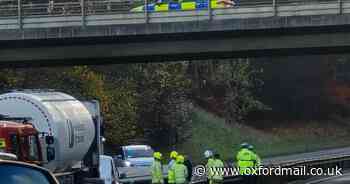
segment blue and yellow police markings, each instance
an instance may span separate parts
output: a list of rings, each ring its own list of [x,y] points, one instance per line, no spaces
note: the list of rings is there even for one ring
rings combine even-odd
[[[150,12],[155,12],[170,11],[189,10],[203,10],[208,8],[208,1],[206,0],[202,0],[190,1],[184,0],[186,1],[176,2],[160,3],[156,3],[148,4],[147,7],[147,11]],[[211,8],[223,8],[223,5],[221,5],[217,4],[217,0],[210,0],[211,4]],[[142,12],[145,10],[144,6],[140,6],[135,8],[134,8],[130,11],[133,12]]]
[[[6,147],[6,143],[4,138],[0,138],[0,148],[5,148]]]

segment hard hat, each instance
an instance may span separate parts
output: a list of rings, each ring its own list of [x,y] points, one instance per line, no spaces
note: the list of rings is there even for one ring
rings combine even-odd
[[[182,155],[178,155],[176,158],[176,162],[179,163],[184,163],[184,157]]]
[[[254,150],[254,146],[253,145],[249,145],[248,148],[250,150]]]
[[[213,156],[213,152],[210,150],[206,150],[204,153],[204,157],[207,158],[212,157]]]
[[[160,160],[162,158],[162,154],[159,152],[154,152],[153,157]]]
[[[240,147],[241,148],[248,148],[249,146],[250,145],[246,142],[245,142],[241,144]]]
[[[171,151],[170,155],[170,159],[171,158],[177,159],[176,158],[178,155],[179,154],[175,151]]]

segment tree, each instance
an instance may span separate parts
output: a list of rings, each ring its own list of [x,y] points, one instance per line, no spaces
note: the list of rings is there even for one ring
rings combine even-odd
[[[137,132],[136,119],[136,107],[135,82],[131,80],[124,80],[116,81],[112,84],[105,84],[105,76],[94,71],[85,66],[83,67],[75,67],[68,72],[67,73],[67,80],[69,80],[69,84],[79,88],[75,90],[82,96],[89,99],[98,99],[101,104],[101,108],[104,118],[105,136],[108,144],[113,145],[121,145],[131,138],[135,137]]]
[[[188,98],[188,94],[191,82],[186,76],[187,63],[183,62],[177,62],[179,63],[163,64],[143,64],[139,65],[138,70],[139,75],[138,80],[139,106],[138,110],[139,118],[138,117],[139,126],[144,128],[145,135],[156,139],[162,137],[165,144],[170,144],[174,145],[182,138],[179,134],[180,129],[189,121],[190,105]],[[164,140],[164,136],[170,138],[169,140]]]
[[[261,86],[264,83],[257,77],[263,70],[257,70],[252,67],[248,59],[243,60],[241,59],[237,61],[231,61],[223,62],[217,70],[217,79],[220,83],[224,84],[226,88],[225,97],[225,109],[226,119],[229,123],[236,122],[241,122],[248,113],[254,110],[261,110],[267,108],[264,104],[257,100],[254,94],[254,90]]]
[[[0,73],[0,87],[1,91],[3,91],[7,89],[11,89],[16,87],[17,86],[21,83],[23,82],[24,78],[22,75],[17,74],[15,70],[7,69],[2,69]]]
[[[255,68],[251,65],[248,59],[233,59],[229,60],[216,60],[192,62],[189,72],[192,74],[192,78],[194,85],[192,86],[195,99],[198,104],[209,111],[216,113],[220,116],[224,116],[227,121],[231,123],[234,122],[241,122],[250,111],[266,108],[255,96],[254,91],[263,85],[263,82],[259,79],[259,75],[262,71]]]

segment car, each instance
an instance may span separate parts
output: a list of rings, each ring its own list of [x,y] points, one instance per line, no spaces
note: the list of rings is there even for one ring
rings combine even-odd
[[[151,3],[147,5],[147,12],[156,12],[173,11],[194,10],[207,10],[208,8],[208,1],[206,0],[179,0],[177,1],[163,1],[159,3]],[[233,1],[229,0],[210,0],[212,9],[217,9],[222,8],[233,7],[235,3]],[[146,6],[142,5],[129,10],[132,12],[143,12],[145,11],[145,7]]]
[[[0,160],[0,183],[9,184],[59,184],[56,178],[55,178],[51,172],[41,167],[30,164],[28,164],[21,162],[9,160]]]
[[[115,158],[117,163],[118,167],[146,167],[151,166],[154,160],[153,157],[154,150],[149,146],[147,145],[126,145],[128,146],[123,146],[119,148],[117,157]]]

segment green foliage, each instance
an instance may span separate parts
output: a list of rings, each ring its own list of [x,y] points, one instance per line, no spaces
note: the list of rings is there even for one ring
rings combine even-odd
[[[114,145],[118,145],[126,143],[130,139],[135,137],[139,131],[139,127],[137,125],[137,113],[136,115],[137,109],[137,102],[136,87],[136,83],[132,80],[128,80],[126,81],[119,81],[117,86],[111,86],[109,94],[111,95],[110,109],[106,118],[110,119],[110,120],[106,127],[106,134],[108,138],[109,143]]]
[[[67,73],[71,84],[75,84],[78,88],[81,95],[89,99],[99,99],[105,122],[105,135],[107,139],[107,143],[114,145],[122,144],[132,137],[136,136],[136,108],[135,87],[135,83],[132,81],[120,81],[111,85],[106,85],[104,75],[97,73],[85,66],[83,67],[75,67]]]
[[[250,64],[249,60],[239,60],[237,61],[233,61],[223,62],[217,70],[217,81],[225,85],[226,89],[225,99],[226,113],[226,120],[229,122],[242,121],[245,116],[250,112],[254,110],[261,110],[266,108],[266,106],[255,98],[253,90],[259,87],[264,83],[257,77],[263,70],[257,70],[253,68]]]
[[[204,161],[203,154],[206,149],[213,149],[219,152],[224,160],[232,160],[239,149],[239,145],[243,142],[248,142],[254,145],[258,153],[263,158],[274,156],[315,151],[325,149],[348,146],[350,142],[350,133],[342,124],[336,125],[333,121],[325,122],[309,122],[297,129],[294,127],[287,129],[281,128],[274,131],[258,130],[245,125],[231,124],[227,124],[225,120],[201,109],[195,108],[191,116],[192,122],[189,130],[192,135],[189,139],[181,143],[178,147],[178,151],[189,155],[193,162],[198,163]]]
[[[101,108],[104,113],[109,112],[109,110],[110,102],[111,98],[106,91],[105,86],[104,80],[104,76],[93,71],[88,68],[89,67],[84,66],[74,67],[69,71],[66,73],[68,78],[71,85],[74,84],[74,86],[78,88],[80,95],[88,99],[95,98],[100,101],[101,105]]]
[[[1,91],[5,89],[9,89],[14,88],[24,80],[23,76],[17,74],[14,70],[8,69],[2,69],[0,72],[0,87]]]
[[[114,145],[123,144],[134,138],[154,138],[156,144],[175,145],[189,137],[188,129],[192,107],[190,96],[197,89],[192,86],[199,86],[199,92],[212,90],[212,93],[224,93],[220,96],[225,99],[223,106],[216,109],[224,109],[230,117],[243,117],[248,112],[262,104],[254,98],[252,90],[257,86],[253,69],[248,62],[224,62],[212,61],[204,62],[200,61],[193,64],[198,68],[198,72],[191,72],[191,63],[187,62],[165,63],[153,63],[130,65],[122,65],[91,67],[86,66],[55,68],[38,68],[11,70],[5,71],[0,74],[0,85],[4,88],[54,88],[70,94],[79,99],[96,99],[100,101],[105,123],[107,143]]]
[[[191,82],[186,76],[186,63],[178,62],[180,63],[162,64],[147,64],[139,65],[138,70],[139,76],[138,80],[139,106],[138,112],[139,116],[138,121],[141,128],[142,126],[147,137],[163,137],[166,135],[170,140],[162,140],[167,144],[176,144],[180,138],[178,133],[183,126],[188,122],[190,107],[187,96],[188,92],[190,88]]]
[[[226,60],[191,63],[192,78],[194,82],[193,89],[197,103],[202,107],[223,117],[225,117],[228,122],[242,122],[247,114],[252,111],[267,108],[256,97],[255,92],[264,84],[260,79],[262,71],[255,68],[251,65],[248,59],[232,59],[230,60]]]

